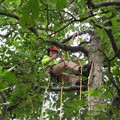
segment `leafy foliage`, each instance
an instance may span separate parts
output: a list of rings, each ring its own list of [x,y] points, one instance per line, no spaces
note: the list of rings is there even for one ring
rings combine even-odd
[[[120,7],[116,4],[112,4],[112,0],[106,0],[106,2],[99,0],[94,0],[93,2],[90,0],[81,0],[71,0],[73,1],[65,0],[12,0],[1,0],[0,3],[0,51],[0,92],[4,92],[7,97],[7,119],[13,119],[15,118],[20,120],[24,119],[39,120],[40,118],[52,120],[58,120],[60,113],[60,104],[61,100],[60,96],[60,92],[56,91],[52,92],[48,91],[46,92],[41,89],[44,86],[48,87],[48,81],[49,77],[45,75],[41,61],[42,57],[47,53],[47,48],[53,44],[50,40],[52,40],[58,43],[62,42],[66,38],[67,38],[71,35],[78,30],[84,31],[87,30],[92,30],[96,31],[98,36],[102,36],[102,40],[100,41],[102,46],[99,50],[104,54],[105,62],[104,64],[105,66],[103,70],[103,83],[100,90],[94,89],[89,91],[92,97],[100,97],[104,104],[98,105],[96,111],[92,111],[91,110],[92,114],[88,112],[88,91],[82,91],[82,98],[80,101],[79,91],[63,92],[62,107],[62,119],[70,120],[75,119],[82,119],[89,120],[93,118],[100,120],[104,118],[109,119],[113,119],[117,120],[120,116],[119,111],[120,113],[120,90],[120,42],[119,38],[120,34],[120,30],[119,26],[120,22]],[[86,63],[88,59],[82,51],[75,53],[69,50],[69,57],[74,61],[78,63],[78,54],[80,55],[80,60],[82,64]],[[83,36],[75,38],[77,46],[81,48],[81,43],[89,41],[89,35],[86,34]],[[0,114],[2,114],[2,110],[4,103],[1,96],[0,98]],[[61,45],[57,45],[62,49],[60,51],[68,50],[64,49],[64,45],[70,45],[66,43]],[[82,46],[88,50],[89,50],[90,46],[89,44],[83,44]],[[59,87],[62,85],[58,83],[55,87]],[[72,86],[69,84],[65,84],[65,86]],[[101,3],[109,3],[105,5]],[[116,0],[119,5],[120,2]],[[41,117],[42,112],[43,112],[43,116]]]

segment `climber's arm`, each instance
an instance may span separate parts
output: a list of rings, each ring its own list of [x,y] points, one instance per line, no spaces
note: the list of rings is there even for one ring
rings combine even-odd
[[[51,57],[50,57],[46,55],[43,57],[42,61],[42,65],[46,66],[56,64],[58,63],[57,60],[55,60],[57,56],[56,54],[54,55]]]
[[[46,55],[45,55],[42,60],[42,65],[46,66],[49,65],[50,61],[50,57]]]

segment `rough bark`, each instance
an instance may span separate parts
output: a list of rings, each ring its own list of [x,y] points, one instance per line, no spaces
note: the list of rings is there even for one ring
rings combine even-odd
[[[100,51],[99,51],[101,47],[100,43],[101,39],[100,37],[95,37],[95,35],[92,35],[91,40],[91,46],[89,54],[89,61],[91,61],[93,66],[91,68],[90,74],[88,79],[89,81],[89,83],[90,91],[94,89],[100,89],[101,83],[102,85],[103,73],[102,69],[103,67],[103,63],[104,57]],[[88,104],[89,110],[95,110],[95,105],[99,105],[100,103],[100,98],[98,97],[96,97],[89,95],[89,98],[88,98],[90,102],[89,106]]]

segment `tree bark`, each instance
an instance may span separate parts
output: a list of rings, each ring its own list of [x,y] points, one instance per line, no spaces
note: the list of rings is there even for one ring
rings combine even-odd
[[[92,35],[91,40],[91,44],[90,44],[91,46],[89,54],[89,61],[93,62],[92,63],[92,65],[88,80],[89,81],[88,85],[90,89],[91,90],[87,92],[90,93],[90,91],[97,89],[100,89],[100,87],[102,83],[103,75],[103,70],[102,72],[104,57],[103,55],[100,51],[101,46],[100,41],[101,43],[101,37],[95,37],[95,35]],[[94,110],[94,112],[96,108],[95,106],[100,104],[100,100],[99,96],[95,97],[96,96],[91,96],[89,93],[88,97],[88,101],[90,102],[88,106],[89,111],[90,110]]]

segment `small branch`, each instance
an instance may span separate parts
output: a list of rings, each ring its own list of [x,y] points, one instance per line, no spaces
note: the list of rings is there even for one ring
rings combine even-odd
[[[91,20],[97,27],[101,29],[104,28],[104,29],[108,36],[113,50],[115,54],[115,56],[119,58],[120,60],[120,52],[118,52],[119,50],[117,45],[113,34],[111,29],[107,29],[109,30],[105,29],[105,27],[98,25],[97,25],[95,21]],[[111,22],[110,21],[105,25],[111,26]]]
[[[19,17],[13,14],[0,12],[0,15],[8,16],[9,17],[14,18],[18,20],[19,20]]]
[[[5,35],[0,34],[0,37],[5,38],[9,37],[10,33],[11,35],[14,30],[13,30],[9,32]]]
[[[19,20],[19,17],[13,14],[0,12],[0,15],[3,15],[8,17],[15,18],[17,20]],[[32,27],[27,28],[36,35],[34,36],[38,36],[38,34],[36,30]],[[2,35],[1,34],[1,36],[2,36]]]
[[[3,0],[0,2],[0,4],[5,1]]]
[[[75,36],[76,37],[87,33],[92,34],[93,34],[93,31],[89,30],[85,30],[87,31],[78,31]],[[69,41],[70,39],[71,41],[71,37],[72,38],[74,34],[69,37],[63,40],[61,43],[65,43]]]
[[[108,61],[108,77],[111,82],[116,89],[118,93],[119,94],[120,94],[120,90],[119,85],[118,87],[114,80],[114,78],[111,72],[110,61]]]
[[[84,44],[89,44],[90,42],[91,41],[86,42],[88,41],[84,41],[80,43],[79,46],[82,46]]]
[[[11,111],[16,108],[18,108],[19,103],[15,103],[17,104],[12,105],[7,108],[7,111]]]
[[[110,63],[114,58],[115,56],[111,59],[109,59],[105,53],[101,51],[105,57],[106,61],[107,59],[108,64],[107,68],[108,66],[108,77],[111,82],[118,92],[120,95],[120,90],[119,85],[118,87],[114,80],[114,78],[111,72],[111,68]],[[118,54],[120,51],[119,49]]]
[[[105,29],[106,32],[110,40],[112,48],[113,48],[115,54],[118,52],[117,57],[120,59],[120,52],[119,54],[118,49],[115,39],[112,33],[112,30],[107,30]]]
[[[33,33],[34,33],[35,36],[38,36],[38,32],[32,27],[29,27],[29,30]]]
[[[40,1],[46,8],[47,6],[43,1]]]
[[[71,0],[68,4],[68,6],[74,2],[76,0]]]
[[[4,106],[3,106],[2,110],[2,114],[0,116],[0,120],[6,120],[7,107],[7,98],[4,92],[0,92],[0,95],[3,101]]]
[[[74,21],[75,20],[71,21],[60,29],[56,31],[55,30],[55,34],[61,31],[70,25],[74,22]],[[54,33],[50,34],[47,36],[52,36],[53,34]]]
[[[113,61],[118,55],[119,53],[120,55],[120,49],[119,49],[113,58],[112,58],[108,60]]]

